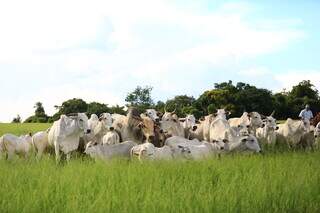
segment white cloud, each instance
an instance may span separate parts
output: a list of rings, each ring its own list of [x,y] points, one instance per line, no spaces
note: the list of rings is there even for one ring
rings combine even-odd
[[[279,86],[277,89],[278,91],[282,91],[282,89],[291,90],[293,86],[298,84],[299,83],[304,80],[310,80],[313,85],[317,88],[320,89],[320,80],[319,82],[320,76],[320,70],[305,70],[297,71],[293,70],[285,73],[277,74],[275,74],[274,78],[278,81],[280,85]]]
[[[154,86],[155,97],[164,99],[174,94],[190,92],[194,94],[206,87],[201,81],[213,71],[208,72],[205,68],[238,67],[245,58],[252,60],[258,56],[272,53],[285,48],[292,42],[305,37],[304,32],[296,28],[296,20],[292,21],[289,28],[283,27],[282,20],[263,20],[271,24],[264,28],[257,21],[253,24],[245,18],[254,8],[247,4],[231,3],[225,4],[213,11],[202,12],[198,4],[198,9],[175,4],[171,1],[149,0],[125,1],[98,0],[88,1],[64,0],[51,1],[37,0],[23,1],[13,0],[0,2],[0,70],[4,70],[6,78],[0,79],[0,83],[8,93],[1,93],[0,96],[6,103],[0,115],[0,120],[9,120],[18,112],[24,117],[32,113],[34,101],[42,101],[49,112],[53,113],[53,106],[68,98],[79,97],[89,101],[98,100],[109,103],[121,103],[128,91],[137,85],[149,85]],[[259,67],[254,69],[240,71],[262,76],[264,71]],[[277,21],[281,23],[282,28],[278,28]],[[12,78],[16,84],[10,83]],[[200,82],[194,82],[196,78]]]

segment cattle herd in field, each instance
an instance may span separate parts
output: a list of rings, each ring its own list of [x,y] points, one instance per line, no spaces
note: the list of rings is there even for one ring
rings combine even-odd
[[[85,113],[62,115],[48,130],[18,137],[12,134],[5,134],[0,139],[0,157],[10,159],[16,154],[22,154],[26,157],[35,152],[39,160],[49,149],[54,150],[56,160],[59,161],[62,153],[69,161],[72,152],[77,151],[85,154],[95,159],[107,160],[120,157],[127,158],[136,158],[143,160],[197,159],[205,159],[225,153],[236,152],[247,152],[262,153],[261,145],[265,144],[276,147],[276,143],[284,143],[290,148],[299,148],[312,149],[317,148],[320,134],[320,123],[315,127],[307,120],[293,120],[289,118],[284,124],[277,124],[272,112],[271,116],[264,116],[256,112],[245,113],[239,118],[227,119],[229,112],[224,109],[220,109],[216,112],[198,120],[192,115],[188,115],[184,118],[180,118],[173,112],[166,111],[162,114],[153,109],[149,109],[141,115],[135,108],[129,108],[127,116],[116,114],[103,113],[99,117],[93,113],[89,120]]]

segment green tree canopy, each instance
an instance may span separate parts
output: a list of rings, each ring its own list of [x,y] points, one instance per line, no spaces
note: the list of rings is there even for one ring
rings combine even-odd
[[[126,96],[125,100],[128,104],[127,105],[128,107],[132,106],[135,107],[141,112],[145,111],[148,107],[149,108],[153,107],[154,103],[152,99],[151,94],[153,88],[148,86],[144,87],[138,86],[134,91],[130,93]]]
[[[34,114],[35,115],[31,116],[24,121],[26,123],[45,123],[49,121],[49,116],[46,115],[43,105],[41,102],[36,102],[34,106],[35,110]]]

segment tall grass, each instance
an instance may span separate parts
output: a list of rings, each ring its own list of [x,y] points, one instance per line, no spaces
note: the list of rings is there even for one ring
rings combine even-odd
[[[224,155],[220,160],[216,158],[204,161],[143,162],[129,161],[120,159],[107,162],[95,162],[87,158],[78,158],[58,166],[53,158],[47,157],[38,162],[33,158],[26,160],[18,157],[12,161],[0,161],[0,212],[300,212],[320,212],[320,152],[289,152],[283,151],[281,152],[268,152],[264,155]],[[17,130],[21,133],[29,128],[23,125],[23,130]]]
[[[0,161],[0,212],[7,212],[318,212],[320,208],[320,179],[319,152],[303,153],[298,152],[279,155],[273,154],[262,156],[233,155],[211,160],[196,162],[150,162],[140,163],[135,161],[115,160],[107,163],[103,162],[96,162],[86,159],[74,160],[64,165],[57,165],[53,159],[47,158],[41,161],[17,159],[12,162]]]

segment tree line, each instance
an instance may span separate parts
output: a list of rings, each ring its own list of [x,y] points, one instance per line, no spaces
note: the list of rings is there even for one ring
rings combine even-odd
[[[293,118],[297,118],[302,108],[309,103],[314,114],[320,111],[320,101],[319,92],[309,80],[305,80],[294,86],[290,91],[284,91],[277,93],[272,93],[272,91],[241,82],[235,84],[231,81],[214,84],[212,89],[204,92],[197,98],[186,95],[178,95],[173,98],[166,101],[159,101],[155,102],[152,98],[152,87],[147,86],[143,87],[139,86],[133,91],[126,96],[126,106],[110,106],[104,103],[94,102],[88,103],[81,99],[71,99],[64,102],[59,106],[55,106],[57,112],[52,116],[47,115],[41,102],[35,103],[35,113],[24,121],[27,123],[36,123],[52,122],[59,119],[61,114],[67,114],[77,112],[87,113],[88,116],[95,114],[99,115],[105,112],[122,114],[126,114],[126,107],[135,106],[141,113],[149,108],[153,108],[163,113],[166,106],[167,110],[176,110],[177,116],[183,117],[189,114],[193,114],[198,118],[214,112],[220,108],[225,108],[231,112],[233,117],[241,116],[244,111],[250,112],[255,111],[265,115],[268,115],[275,111],[275,118],[280,119]],[[13,122],[21,122],[20,116],[13,119]]]

